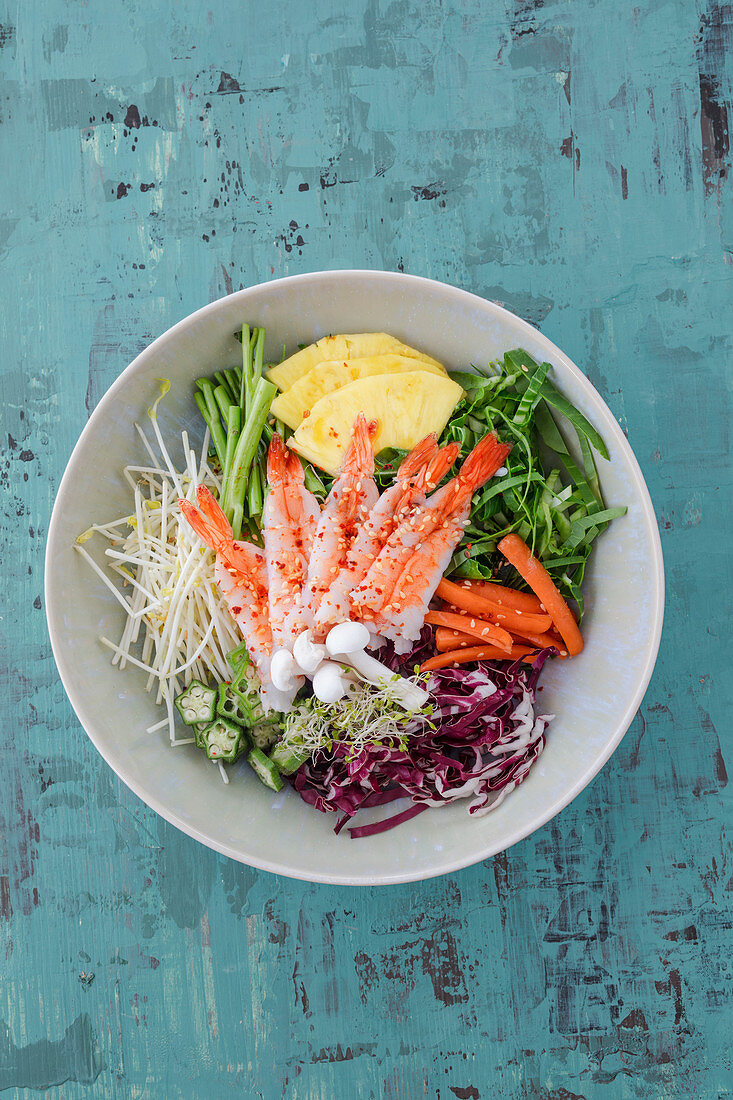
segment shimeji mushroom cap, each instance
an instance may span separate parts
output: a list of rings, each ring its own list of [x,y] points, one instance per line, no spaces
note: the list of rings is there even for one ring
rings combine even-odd
[[[332,656],[348,654],[364,650],[369,643],[371,636],[367,627],[362,623],[347,621],[332,628],[326,639],[326,648]]]

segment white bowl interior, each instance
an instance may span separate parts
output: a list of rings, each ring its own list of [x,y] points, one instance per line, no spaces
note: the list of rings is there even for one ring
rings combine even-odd
[[[46,570],[46,604],[54,653],[67,693],[84,728],[109,765],[146,803],[188,834],[229,856],[267,870],[322,882],[368,884],[417,880],[466,866],[510,846],[549,819],[585,786],[618,744],[638,707],[651,674],[661,631],[663,575],[659,538],[647,490],[626,439],[604,402],[577,368],[540,333],[502,308],[462,291],[420,278],[381,272],[328,272],[273,281],[238,292],[197,312],[160,337],[121,375],[96,408],[72,455],[58,493],[48,539]],[[186,426],[197,443],[203,433],[192,399],[193,379],[235,362],[242,350],[232,334],[244,321],[267,326],[269,356],[276,358],[284,340],[289,350],[328,333],[385,330],[456,368],[486,361],[517,345],[553,365],[555,382],[600,430],[609,447],[611,462],[598,461],[607,504],[628,504],[628,514],[599,539],[587,576],[586,649],[573,662],[548,664],[542,678],[541,710],[557,715],[549,728],[546,749],[527,780],[495,812],[479,820],[470,820],[464,803],[425,813],[391,832],[355,842],[333,834],[334,817],[320,814],[287,789],[276,796],[263,787],[243,762],[234,767],[228,787],[194,747],[170,748],[166,735],[143,732],[163,715],[143,689],[145,674],[134,669],[115,670],[97,635],[118,638],[124,613],[72,548],[76,536],[93,522],[113,519],[130,511],[130,491],[120,472],[125,464],[145,458],[133,421],[150,426],[145,413],[163,376],[174,383],[160,410],[160,424],[169,436]],[[384,817],[389,808],[370,812]]]

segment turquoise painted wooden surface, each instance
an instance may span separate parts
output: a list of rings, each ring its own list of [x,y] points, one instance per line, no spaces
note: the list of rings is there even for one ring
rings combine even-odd
[[[0,3],[1,303],[3,430],[3,720],[0,876],[0,1092],[69,1098],[392,1098],[588,1100],[731,1096],[731,864],[725,732],[730,733],[730,327],[733,232],[728,124],[733,6],[714,0],[374,0],[255,3],[42,0],[34,4]],[[398,268],[447,280],[502,302],[543,329],[587,371],[627,430],[650,485],[663,535],[670,597],[659,663],[640,714],[608,767],[562,815],[513,850],[453,877],[382,891],[325,888],[274,878],[220,858],[165,825],[117,781],[81,732],[58,681],[44,627],[42,576],[44,538],[55,488],[76,437],[105,388],[148,341],[208,299],[273,276],[333,266]]]

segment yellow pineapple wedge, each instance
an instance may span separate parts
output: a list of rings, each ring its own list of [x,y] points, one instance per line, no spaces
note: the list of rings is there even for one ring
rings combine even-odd
[[[376,420],[378,425],[373,445],[375,454],[388,447],[409,450],[431,432],[441,433],[463,392],[460,386],[444,374],[419,370],[411,372],[380,375],[358,379],[323,397],[316,403],[288,442],[300,455],[333,476],[339,471],[350,440],[352,427],[357,414],[363,411],[370,420]]]
[[[320,363],[390,354],[402,356],[428,363],[442,369],[442,365],[432,358],[385,333],[371,333],[330,335],[303,349],[269,370],[266,376],[283,392]]]
[[[400,355],[380,355],[321,363],[302,376],[285,391],[276,397],[271,407],[271,414],[293,429],[297,429],[307,412],[324,396],[360,379],[386,374],[413,372],[419,367],[420,371],[445,376],[445,370],[441,366]]]

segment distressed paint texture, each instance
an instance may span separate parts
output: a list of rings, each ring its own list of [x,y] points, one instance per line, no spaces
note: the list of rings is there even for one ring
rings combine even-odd
[[[733,243],[729,132],[733,4],[707,0],[374,0],[253,3],[149,0],[0,2],[2,449],[3,558],[0,903],[0,1091],[81,1100],[93,1097],[440,1098],[561,1100],[731,1096],[731,876],[726,758],[730,753],[731,262]],[[381,891],[323,888],[270,877],[221,858],[171,829],[119,784],[78,727],[54,669],[44,625],[41,558],[54,489],[86,416],[118,373],[149,340],[208,299],[272,276],[341,265],[397,268],[450,281],[500,301],[539,326],[586,370],[627,430],[655,498],[667,564],[670,599],[659,664],[642,708],[619,751],[588,789],[553,822],[508,852],[453,877]]]

